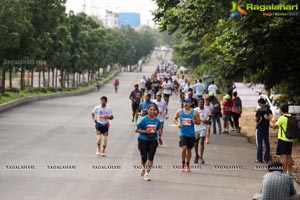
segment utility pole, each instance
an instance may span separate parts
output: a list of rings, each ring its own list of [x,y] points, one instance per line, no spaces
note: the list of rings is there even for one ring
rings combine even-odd
[[[83,12],[86,13],[86,1],[84,0],[83,7]]]

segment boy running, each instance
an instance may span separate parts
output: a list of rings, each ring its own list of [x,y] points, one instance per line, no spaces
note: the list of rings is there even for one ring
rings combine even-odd
[[[200,124],[199,125],[195,125],[195,154],[196,154],[195,158],[194,163],[198,163],[198,159],[199,160],[201,164],[205,164],[205,162],[203,158],[204,148],[204,143],[206,135],[207,130],[207,126],[209,123],[211,118],[211,114],[210,110],[204,107],[204,99],[202,98],[200,98],[198,102],[198,107],[193,109],[199,113],[200,120]],[[199,154],[198,148],[199,144],[199,140],[200,142],[200,157]]]
[[[109,126],[110,126],[108,121],[113,119],[112,109],[107,105],[107,98],[106,96],[102,96],[100,99],[101,101],[101,105],[96,106],[92,111],[92,118],[95,123],[96,132],[97,142],[97,148],[96,155],[106,156],[106,152],[105,152],[107,145],[107,141]],[[103,137],[103,141],[102,152],[101,149],[101,143]]]

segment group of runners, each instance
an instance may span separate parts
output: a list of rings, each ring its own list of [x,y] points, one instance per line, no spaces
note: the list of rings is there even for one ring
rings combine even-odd
[[[129,96],[131,101],[132,113],[132,122],[136,124],[136,128],[135,132],[138,133],[138,147],[141,157],[141,163],[143,167],[140,174],[145,180],[150,181],[149,173],[153,164],[153,161],[158,145],[163,145],[162,135],[165,121],[168,119],[168,106],[170,96],[178,91],[181,107],[176,113],[173,119],[174,123],[178,126],[180,139],[179,144],[181,148],[181,163],[180,172],[190,172],[190,164],[193,147],[195,151],[194,163],[199,163],[204,164],[204,144],[209,142],[212,123],[213,129],[213,134],[216,134],[216,126],[218,125],[221,132],[220,118],[221,114],[221,104],[216,97],[214,90],[210,91],[206,98],[203,98],[204,86],[201,79],[195,81],[195,84],[191,86],[187,79],[183,75],[179,81],[172,81],[171,77],[167,75],[160,77],[158,71],[155,71],[150,78],[143,77],[139,84],[135,84]],[[105,151],[107,144],[107,140],[109,124],[109,120],[113,119],[111,108],[107,105],[107,99],[104,95],[101,99],[101,105],[95,107],[92,112],[92,118],[95,124],[97,139],[97,150],[95,154],[105,156]],[[103,146],[100,145],[103,140]]]
[[[195,81],[195,85],[191,86],[186,79],[182,76],[178,83],[178,89],[180,96],[181,107],[176,113],[173,119],[174,123],[178,126],[180,139],[179,144],[181,148],[181,163],[180,172],[191,172],[190,163],[192,156],[192,149],[194,148],[195,152],[194,163],[198,163],[205,164],[204,157],[204,144],[209,142],[212,121],[213,123],[213,133],[216,134],[216,124],[217,120],[221,130],[220,120],[221,112],[221,104],[216,97],[214,92],[211,91],[207,97],[203,99],[204,87],[201,80]],[[132,122],[137,123],[137,127],[135,131],[138,133],[138,146],[141,154],[142,166],[144,167],[141,171],[141,176],[144,176],[144,180],[150,180],[149,174],[158,144],[162,145],[162,140],[163,126],[167,116],[169,99],[170,95],[175,94],[174,84],[176,85],[170,77],[164,77],[156,86],[157,77],[152,75],[152,77],[147,79],[143,77],[139,84],[134,84],[134,89],[129,95],[132,105]],[[147,81],[149,81],[149,87],[142,87],[146,85]],[[143,117],[138,121],[139,116]],[[154,100],[150,101],[153,96]],[[142,86],[141,90],[138,86]]]

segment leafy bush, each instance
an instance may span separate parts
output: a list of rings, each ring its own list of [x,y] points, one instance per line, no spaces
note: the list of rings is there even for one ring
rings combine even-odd
[[[56,88],[58,92],[63,92],[64,91],[63,88],[59,87]]]
[[[39,91],[43,93],[47,93],[47,88],[39,88]]]
[[[57,88],[55,87],[50,87],[47,89],[51,92],[57,92]]]
[[[20,93],[20,89],[15,87],[10,88],[6,89],[7,92]]]

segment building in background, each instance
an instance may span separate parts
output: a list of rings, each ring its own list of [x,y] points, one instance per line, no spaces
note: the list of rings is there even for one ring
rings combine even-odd
[[[123,13],[118,13],[118,19],[119,25],[120,27],[124,26],[128,26],[128,25],[133,28],[139,28],[141,24],[140,15],[140,13],[126,12],[121,12]]]
[[[104,18],[102,18],[104,25],[106,28],[110,28],[114,29],[119,27],[118,19],[118,15],[117,13],[112,11],[106,10]]]

